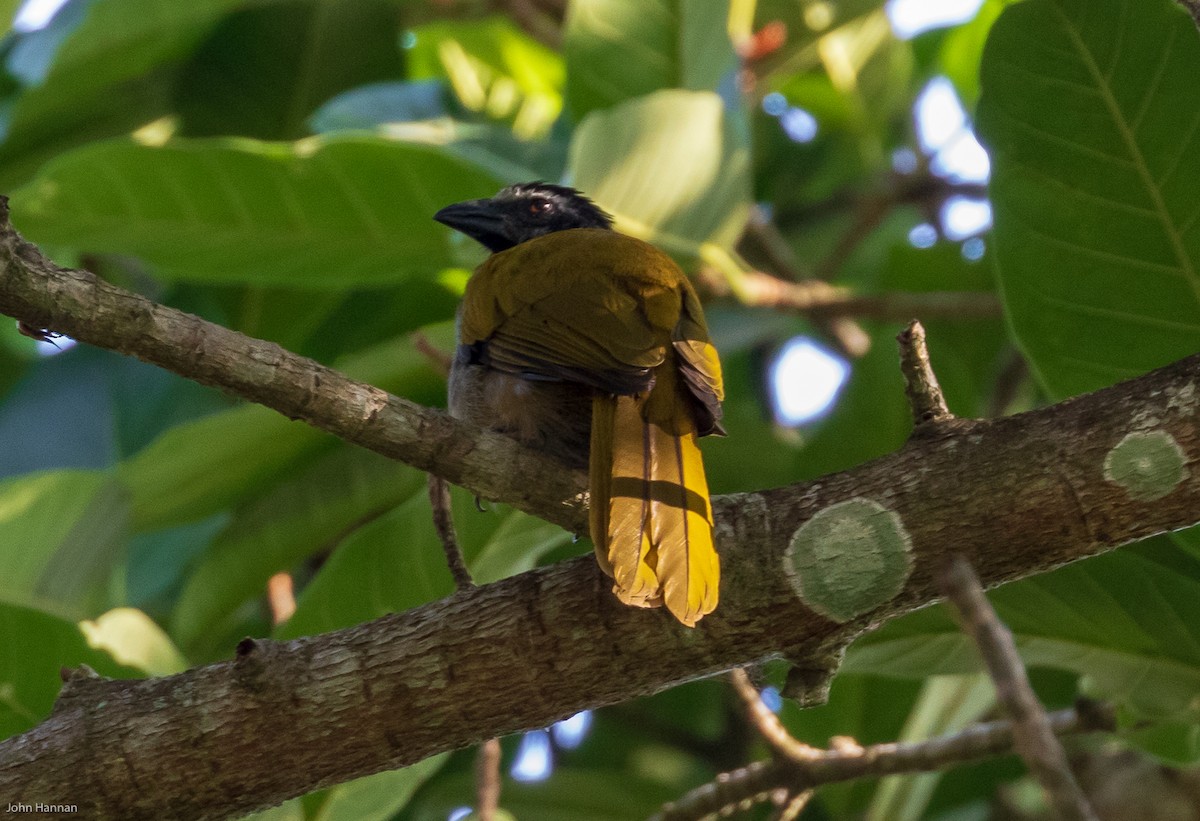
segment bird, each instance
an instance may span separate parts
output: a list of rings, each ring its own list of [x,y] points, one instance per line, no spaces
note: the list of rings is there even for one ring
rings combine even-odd
[[[569,187],[538,181],[507,186],[492,197],[456,203],[438,210],[434,219],[474,239],[491,252],[468,279],[458,317],[458,342],[449,377],[449,409],[453,417],[508,435],[571,468],[589,470],[589,529],[600,568],[613,579],[613,592],[625,605],[665,608],[682,624],[692,627],[718,604],[720,565],[713,538],[713,513],[697,438],[710,434],[725,435],[721,422],[724,393],[720,360],[709,337],[699,297],[685,274],[671,257],[651,244],[614,230],[612,217],[581,192]]]

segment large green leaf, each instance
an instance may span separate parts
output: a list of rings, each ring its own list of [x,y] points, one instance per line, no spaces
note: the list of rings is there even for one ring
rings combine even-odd
[[[391,0],[361,0],[352,4],[333,0],[310,0],[306,2],[276,3],[240,11],[222,21],[180,73],[175,95],[184,133],[190,136],[240,135],[265,139],[293,139],[306,135],[306,119],[322,103],[343,90],[365,83],[398,77],[404,69],[399,47],[395,3]]]
[[[1200,75],[1200,42],[1195,23],[1171,0],[1032,0],[1007,8],[995,24],[984,53],[978,127],[993,156],[996,257],[1008,313],[1019,340],[1049,391],[1059,397],[1086,392],[1177,359],[1200,348],[1200,208],[1195,193],[1200,182],[1200,116],[1194,79]]]
[[[294,144],[218,139],[183,140],[155,148],[120,139],[79,149],[50,162],[36,180],[13,195],[13,220],[32,241],[82,249],[135,255],[154,265],[161,276],[202,281],[340,288],[398,282],[410,277],[430,279],[457,260],[447,230],[430,219],[435,210],[450,202],[493,194],[500,184],[495,178],[435,148],[397,143],[368,135],[333,139],[313,138]]]
[[[473,112],[458,102],[442,80],[421,80],[373,84],[348,91],[327,102],[311,118],[311,129],[322,134],[348,130],[369,130],[392,139],[439,146],[506,181],[513,182],[561,178],[566,159],[566,141],[563,129],[556,129],[544,138],[535,140],[522,139],[507,125],[489,121],[486,115]]]
[[[934,676],[926,679],[905,725],[896,741],[903,743],[915,743],[958,732],[980,719],[995,703],[994,688],[990,679],[983,673],[969,676]],[[916,775],[891,776],[881,780],[865,817],[867,821],[919,821],[925,818],[930,799],[943,773],[935,771]]]
[[[472,517],[486,522],[487,534],[482,538],[477,537],[467,544],[471,551],[470,570],[477,584],[485,584],[532,569],[543,556],[569,543],[570,535],[559,527],[518,511],[502,507],[488,512],[486,519],[477,515]],[[456,522],[463,522],[472,516],[473,499],[465,491],[457,494]]]
[[[331,442],[327,435],[303,423],[291,421],[264,407],[253,405],[219,413],[169,430],[119,468],[117,476],[130,493],[134,529],[151,530],[189,522],[213,514],[282,475],[296,460]]]
[[[425,489],[425,473],[360,449],[342,448],[329,454],[298,475],[274,487],[267,495],[237,512],[227,528],[219,534],[190,577],[178,601],[172,620],[172,634],[182,647],[207,651],[225,637],[221,627],[243,602],[262,594],[271,574],[290,569],[303,558],[322,550],[335,550],[349,535]]]
[[[0,600],[18,604],[33,604],[75,617],[95,615],[108,605],[110,579],[118,562],[122,559],[128,513],[127,504],[119,488],[103,472],[57,471],[27,475],[0,482]]]
[[[1200,562],[1165,539],[1157,539],[996,589],[990,595],[1000,617],[1014,633],[1026,663],[1082,673],[1092,694],[1120,701],[1144,717],[1198,719],[1195,695],[1200,689],[1200,567]],[[964,673],[979,668],[975,648],[943,609],[922,610],[891,623],[856,643],[847,655],[845,671],[919,677],[942,673]]]
[[[18,81],[0,109],[0,186],[6,190],[28,179],[45,160],[81,142],[124,133],[169,111],[173,71],[225,13],[258,0],[194,0],[182,4],[173,0],[71,0],[43,30],[16,36],[5,64]]]
[[[352,534],[338,548],[300,595],[295,615],[275,632],[282,638],[310,635],[365,622],[391,612],[399,612],[451,594],[453,586],[440,540],[433,527],[430,506],[425,493],[414,493],[410,499]],[[480,513],[471,493],[452,487],[453,516],[459,541],[475,583],[484,584],[530,569],[549,552],[566,544],[571,537],[559,527],[503,506],[492,506]]]
[[[684,256],[699,257],[706,254],[705,245],[730,247],[741,234],[750,205],[748,136],[735,124],[720,97],[711,92],[665,90],[589,114],[576,131],[570,148],[569,171],[573,183],[615,214],[619,228]]]
[[[157,529],[201,519],[259,491],[333,441],[329,435],[257,405],[237,408],[172,428],[118,468],[118,477],[130,493],[135,530]],[[335,363],[347,375],[422,403],[434,404],[444,396],[444,382],[427,356],[417,349],[408,337],[387,341]],[[449,351],[454,329],[447,323],[425,329],[425,339]]]
[[[379,518],[357,529],[344,539],[298,598],[295,614],[275,631],[280,638],[312,635],[365,622],[392,612],[400,612],[451,594],[454,588],[441,543],[433,527],[429,503],[422,484],[410,486],[408,498]]]
[[[325,801],[314,817],[312,821],[388,821],[407,805],[418,788],[442,767],[449,755],[442,752],[403,769],[378,773],[340,785],[330,790]]]
[[[488,118],[509,124],[514,134],[527,139],[545,136],[556,119],[563,106],[564,65],[561,55],[534,40],[505,18],[496,17],[472,22],[439,21],[418,26],[411,33],[414,45],[408,50],[409,76],[414,79],[446,78],[463,107]]]
[[[568,98],[572,115],[579,120],[596,109],[603,108],[668,87],[713,92],[738,66],[727,31],[728,3],[711,0],[580,0],[569,5],[564,47],[568,68]]]
[[[118,664],[106,653],[91,647],[78,626],[71,622],[34,609],[0,602],[0,739],[33,727],[48,714],[61,687],[60,670],[86,664],[102,675],[113,677],[132,677],[138,675],[135,669]]]

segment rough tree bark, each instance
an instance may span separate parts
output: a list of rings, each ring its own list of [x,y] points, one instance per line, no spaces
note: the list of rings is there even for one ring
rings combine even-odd
[[[921,424],[901,451],[818,481],[714,499],[723,564],[722,605],[696,629],[686,629],[661,612],[621,607],[590,557],[542,568],[350,629],[288,642],[244,640],[233,659],[157,680],[117,681],[71,676],[51,716],[27,733],[0,743],[0,795],[9,801],[78,804],[79,817],[103,819],[231,818],[306,792],[504,734],[540,727],[579,711],[622,701],[763,659],[786,656],[796,666],[790,683],[800,697],[819,697],[845,644],[867,628],[936,599],[936,570],[950,552],[966,555],[989,586],[1200,521],[1200,431],[1197,420],[1200,356],[1194,356],[1137,379],[1044,409],[995,421],[943,420]],[[318,364],[117,289],[87,273],[56,267],[13,232],[4,213],[0,226],[0,313],[137,357],[259,403],[573,529],[583,524],[584,476],[565,473],[510,442],[347,378]],[[865,583],[835,570],[883,567]]]

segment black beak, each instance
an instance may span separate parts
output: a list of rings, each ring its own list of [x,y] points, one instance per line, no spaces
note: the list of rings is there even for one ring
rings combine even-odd
[[[443,208],[434,214],[433,219],[476,240],[493,252],[501,251],[511,247],[515,244],[506,234],[502,213],[491,199],[480,199],[453,204]]]

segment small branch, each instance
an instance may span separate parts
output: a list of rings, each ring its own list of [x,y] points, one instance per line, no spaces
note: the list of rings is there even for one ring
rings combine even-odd
[[[448,378],[451,369],[452,357],[434,345],[423,332],[418,331],[412,334],[413,347],[427,359],[439,374]]]
[[[1007,355],[995,380],[991,398],[988,403],[987,417],[999,417],[1007,415],[1009,408],[1017,398],[1029,375],[1029,366],[1020,350],[1013,348]]]
[[[1048,717],[1033,691],[1010,632],[1000,621],[987,599],[978,578],[965,558],[956,554],[950,558],[941,574],[940,582],[947,597],[957,610],[964,630],[975,642],[995,685],[999,702],[1012,719],[1013,746],[1048,794],[1059,817],[1065,821],[1096,821],[1096,816],[1070,770],[1066,755]]]
[[[799,270],[790,248],[774,223],[761,208],[754,208],[744,230],[743,241],[748,238],[754,240],[771,268],[789,284],[801,289],[812,284],[825,285]],[[851,358],[858,358],[866,354],[870,347],[870,336],[851,316],[821,316],[813,315],[813,319],[818,328],[829,338],[842,353]],[[770,275],[753,272],[743,277],[742,287],[753,293],[756,276],[775,280]],[[729,283],[723,280],[720,284],[728,288]],[[743,293],[740,298],[745,299],[747,294]]]
[[[731,681],[735,691],[741,699],[746,709],[747,717],[758,732],[771,748],[775,755],[798,761],[805,761],[821,755],[823,751],[803,743],[793,737],[782,724],[774,712],[767,707],[745,670],[740,667],[730,672]]]
[[[744,304],[793,311],[816,317],[854,317],[876,319],[911,319],[914,315],[961,320],[994,318],[1002,315],[1001,305],[995,294],[983,291],[975,292],[888,292],[861,294],[814,278],[793,282],[761,272],[750,272],[744,276],[742,283]],[[731,290],[718,277],[712,277],[703,281],[709,292],[716,296],[727,296]]]
[[[915,427],[949,420],[954,418],[949,410],[931,365],[926,344],[924,328],[919,321],[913,320],[897,338],[900,348],[900,366],[906,382],[906,392],[912,411]]]
[[[776,816],[776,821],[795,821],[807,806],[816,792],[810,789],[802,791],[788,798]]]
[[[833,248],[817,266],[815,276],[821,280],[831,280],[845,263],[886,217],[897,203],[890,194],[863,197],[859,202],[853,221],[838,239]]]
[[[434,525],[444,549],[446,560],[457,590],[461,592],[472,589],[475,585],[465,561],[456,533],[453,521],[449,484],[441,477],[429,473],[428,484]]]
[[[652,821],[692,821],[779,789],[800,793],[827,784],[903,773],[926,772],[1011,753],[1014,745],[1014,721],[1003,720],[974,725],[957,734],[915,743],[890,743],[861,747],[843,745],[841,749],[822,751],[818,757],[802,762],[781,758],[766,762],[756,762],[738,770],[726,773],[665,806]],[[1109,706],[1086,702],[1075,707],[1050,713],[1047,717],[1051,731],[1059,736],[1115,730],[1115,711]]]
[[[564,471],[557,462],[508,438],[453,419],[446,413],[400,398],[266,341],[254,339],[107,283],[87,271],[59,267],[19,236],[8,221],[7,201],[0,198],[0,311],[46,333],[57,333],[141,360],[308,423],[353,444],[441,476],[487,499],[503,499],[516,507],[576,532],[585,528],[583,473]]]
[[[477,815],[479,821],[494,821],[499,804],[501,788],[500,768],[501,760],[501,746],[498,738],[492,738],[482,744],[479,748],[476,761]]]

